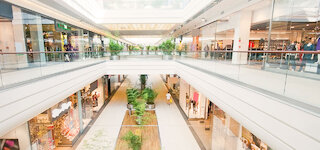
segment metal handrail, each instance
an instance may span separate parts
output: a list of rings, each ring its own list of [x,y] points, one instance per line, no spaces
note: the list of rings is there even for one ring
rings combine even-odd
[[[228,53],[234,53],[232,52],[241,53],[279,53],[279,54],[284,53],[288,53],[305,54],[320,54],[320,50],[314,51],[265,51],[261,50],[253,51],[252,50],[248,51],[242,51],[224,50],[220,50],[202,51],[182,51],[176,50],[171,52],[183,52],[192,53],[209,52]],[[9,54],[47,54],[72,53],[102,53],[100,52],[106,53],[110,53],[110,51],[49,51],[43,52],[37,51],[35,52],[0,52],[0,55]],[[157,52],[168,51],[166,50],[126,50],[124,51],[121,52]]]

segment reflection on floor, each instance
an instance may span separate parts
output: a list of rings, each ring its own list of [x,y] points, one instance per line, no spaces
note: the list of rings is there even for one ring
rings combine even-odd
[[[212,115],[211,113],[207,120],[202,120],[192,121],[190,120],[189,122],[192,127],[200,139],[203,145],[205,146],[206,150],[211,150],[212,142],[212,131],[213,129],[212,122],[213,124]]]

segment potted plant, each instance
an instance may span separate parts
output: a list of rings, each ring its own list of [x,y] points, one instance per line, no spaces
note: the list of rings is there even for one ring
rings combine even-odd
[[[138,90],[133,88],[131,89],[127,89],[126,92],[128,104],[127,103],[127,108],[132,110],[134,105],[136,105],[137,101],[136,103],[136,100],[139,96],[140,94]]]
[[[110,59],[113,60],[119,60],[120,58],[119,53],[120,55],[120,53],[123,49],[124,48],[123,45],[120,44],[112,40],[110,40],[109,45],[111,55]]]
[[[144,118],[142,118],[145,112],[145,110],[146,106],[144,101],[141,101],[139,102],[135,105],[134,106],[135,111],[134,109],[134,114],[136,117],[136,123],[139,125],[143,124],[142,123],[142,119]]]
[[[153,90],[150,88],[146,88],[142,91],[141,96],[146,102],[146,108],[149,109],[155,109],[155,105],[154,103],[156,96],[157,98],[158,93]]]
[[[142,145],[142,139],[141,132],[140,130],[136,130],[136,131],[135,135],[132,131],[127,132],[122,138],[122,140],[124,140],[128,143],[128,147],[133,149],[134,150],[140,150]]]
[[[144,90],[144,89],[146,85],[147,79],[147,75],[140,75],[140,81],[141,87],[141,91]]]
[[[173,41],[171,40],[173,39],[169,39],[165,41],[160,44],[159,47],[163,52],[164,56],[163,54],[163,59],[170,60],[168,59],[172,59],[172,53],[175,48],[175,45]]]

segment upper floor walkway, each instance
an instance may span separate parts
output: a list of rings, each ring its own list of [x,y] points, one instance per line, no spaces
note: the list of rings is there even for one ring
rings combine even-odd
[[[319,81],[318,66],[315,57],[319,53],[313,52],[313,61],[299,58],[300,53],[296,52],[293,60],[289,52],[244,52],[217,51],[213,52],[175,52],[173,56],[166,56],[159,52],[122,52],[119,60],[110,60],[110,53],[86,52],[26,53],[18,54],[2,53],[1,70],[0,112],[7,115],[0,116],[0,135],[4,134],[9,130],[26,121],[78,90],[104,75],[109,74],[177,74],[204,94],[225,111],[276,149],[302,149],[307,144],[311,150],[320,146],[320,129],[319,94],[315,91],[319,91]],[[302,72],[298,72],[301,66]],[[310,54],[305,51],[305,55]]]

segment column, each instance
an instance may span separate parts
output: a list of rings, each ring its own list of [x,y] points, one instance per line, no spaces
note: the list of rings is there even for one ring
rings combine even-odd
[[[25,42],[23,22],[22,12],[21,9],[15,6],[12,6],[13,18],[12,22],[14,37],[15,47],[15,51],[18,52],[26,52],[26,47]],[[27,67],[27,55],[23,54],[21,55],[17,55],[18,65],[19,68],[26,67]]]
[[[34,24],[30,25],[30,32],[32,48],[33,52],[44,52],[44,45],[43,32],[42,27],[41,16],[40,16],[37,14],[36,16],[35,14],[32,23]],[[41,62],[42,64],[46,62],[45,54],[43,53],[39,54],[34,54],[34,61],[37,62]]]
[[[105,90],[106,85],[105,87],[106,83],[107,80],[105,76],[104,77],[103,75],[102,80],[103,86],[102,84],[103,88],[103,93],[102,94],[103,98],[103,102],[106,103],[106,88]]]
[[[81,93],[80,89],[77,93],[78,103],[78,109],[79,117],[80,129],[80,133],[83,133],[83,125],[82,110],[82,100]]]
[[[245,10],[240,12],[235,16],[235,21],[234,26],[235,24],[234,31],[234,42],[233,51],[248,51],[250,34],[251,21],[252,13],[253,12]],[[233,52],[232,63],[233,64],[247,64],[248,54],[249,53],[243,53]]]

